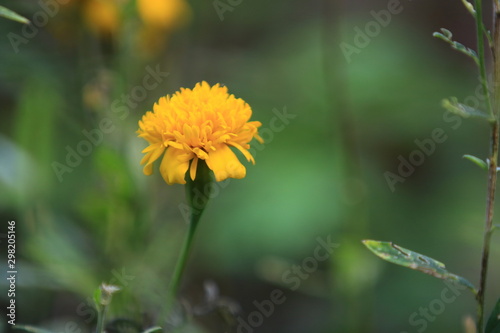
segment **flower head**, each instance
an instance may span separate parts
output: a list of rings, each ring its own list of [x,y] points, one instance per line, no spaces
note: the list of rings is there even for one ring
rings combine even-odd
[[[191,8],[186,0],[136,0],[137,8],[139,16],[146,25],[160,29],[169,30],[186,22],[189,18],[191,14]]]
[[[262,124],[257,121],[249,121],[252,111],[249,105],[241,99],[237,98],[227,92],[227,88],[218,84],[211,87],[207,82],[200,82],[192,89],[182,88],[172,96],[163,97],[154,105],[153,112],[148,111],[139,122],[138,135],[149,142],[149,146],[142,151],[145,155],[141,162],[144,166],[145,175],[151,175],[153,171],[153,163],[163,155],[160,167],[161,175],[168,184],[180,183],[185,184],[185,178],[188,168],[191,179],[195,179],[197,167],[199,160],[203,160],[214,173],[216,181],[220,181],[230,178],[243,178],[246,174],[246,170],[230,147],[234,147],[242,153],[248,161],[255,163],[254,159],[248,150],[250,147],[249,142],[254,138],[263,143],[258,133],[258,128]]]
[[[84,8],[83,8],[85,20],[92,31],[96,33],[107,34],[115,34],[118,30],[120,23],[120,5],[118,1],[114,0],[89,0],[84,3]]]
[[[185,27],[190,22],[192,15],[191,7],[187,0],[136,0],[136,6],[138,15],[143,23],[139,26],[135,37],[136,49],[142,57],[148,58],[153,57],[164,51],[170,37],[176,30]]]

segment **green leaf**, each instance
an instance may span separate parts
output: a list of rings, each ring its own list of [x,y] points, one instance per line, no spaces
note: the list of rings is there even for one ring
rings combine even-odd
[[[448,272],[444,264],[434,259],[410,250],[401,247],[391,242],[384,242],[372,240],[363,240],[364,245],[375,254],[381,258],[392,263],[412,269],[417,270],[435,277],[437,278],[454,282],[466,287],[476,294],[477,292],[473,285],[469,281],[464,278]]]
[[[475,9],[471,3],[470,3],[466,0],[462,0],[462,2],[465,7],[470,14],[474,16],[476,15],[476,13]]]
[[[60,84],[46,75],[47,71],[37,68],[33,74],[25,78],[22,88],[18,90],[19,100],[14,110],[14,123],[12,130],[14,141],[32,157],[35,165],[19,165],[16,180],[22,196],[18,199],[25,203],[29,202],[42,193],[52,194],[57,178],[52,165],[56,158],[56,152],[58,148],[58,124],[57,117],[64,107]],[[32,112],[37,109],[44,112]],[[68,269],[72,273],[76,273]]]
[[[479,59],[475,51],[471,49],[466,47],[462,44],[458,42],[452,40],[453,35],[450,31],[444,28],[440,28],[441,32],[435,32],[433,33],[433,37],[439,38],[449,44],[453,48],[472,58],[477,65],[479,65]]]
[[[500,299],[499,299],[496,304],[487,322],[485,330],[485,333],[500,333]]]
[[[462,157],[472,162],[484,170],[488,170],[488,165],[486,162],[479,158],[472,155],[469,155],[467,154]]]
[[[434,31],[433,36],[443,40],[447,42],[451,41],[451,40],[453,36],[451,32],[451,31],[448,30],[444,28],[441,28],[441,33],[437,32],[435,32]]]
[[[154,326],[156,327],[152,327],[142,332],[143,333],[149,333],[158,332],[162,331],[162,328],[158,326]]]
[[[13,11],[6,8],[2,6],[0,6],[0,17],[2,17],[15,21],[25,24],[29,24],[30,22],[28,19],[18,14]]]
[[[458,100],[456,97],[452,97],[449,99],[442,99],[442,107],[443,107],[450,112],[454,113],[461,116],[465,118],[473,117],[486,119],[491,122],[495,120],[491,116],[481,111],[467,105],[458,102]]]
[[[467,48],[462,44],[458,42],[454,42],[454,46],[457,50],[462,52],[467,51]]]
[[[101,303],[101,291],[100,287],[96,289],[93,294],[93,298],[94,304],[97,310],[99,310]]]
[[[26,325],[16,325],[12,327],[15,329],[23,330],[25,331],[35,333],[53,333],[51,331],[35,327]]]

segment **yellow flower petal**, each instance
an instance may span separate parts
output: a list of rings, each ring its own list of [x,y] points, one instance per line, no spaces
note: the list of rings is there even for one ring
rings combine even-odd
[[[148,153],[161,147],[161,143],[157,143],[159,144],[152,144],[146,148],[142,150],[142,153]]]
[[[228,178],[233,178],[240,179],[246,177],[246,171],[245,167],[241,164],[237,157],[231,149],[226,145],[219,145],[215,151],[209,153],[209,157],[206,161],[207,165],[214,173],[216,181],[222,181]]]
[[[143,173],[147,176],[149,176],[153,174],[153,165],[152,163],[150,164],[145,165],[143,169]]]
[[[255,164],[255,161],[253,157],[248,150],[243,147],[240,145],[234,142],[230,142],[229,145],[233,146],[239,150],[245,157],[248,161],[252,162],[252,164]]]
[[[165,149],[164,147],[160,146],[154,150],[149,152],[145,155],[141,161],[141,164],[145,164],[143,171],[145,175],[151,175],[153,172],[153,164],[163,153]]]
[[[196,157],[192,160],[190,168],[190,174],[191,180],[193,180],[194,181],[196,176],[198,161],[199,160],[198,157]]]
[[[185,151],[169,147],[166,152],[162,160],[160,167],[160,172],[164,180],[170,185],[175,183],[184,184],[186,183],[185,179],[185,175],[188,169],[190,159],[193,157],[192,154],[186,154]]]

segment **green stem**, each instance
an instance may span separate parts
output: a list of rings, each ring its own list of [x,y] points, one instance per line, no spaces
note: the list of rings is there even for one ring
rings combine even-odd
[[[497,0],[494,0],[495,21],[494,24],[493,64],[494,78],[494,98],[495,110],[491,106],[491,101],[489,97],[489,91],[485,88],[486,82],[484,51],[482,44],[482,31],[478,31],[478,51],[480,62],[480,67],[483,86],[490,113],[494,120],[491,124],[490,152],[488,172],[488,185],[486,215],[481,264],[480,283],[477,296],[478,308],[477,329],[478,333],[483,333],[485,296],[486,284],[488,271],[491,237],[494,229],[493,224],[494,208],[496,189],[498,161],[499,139],[500,124],[498,118],[498,111],[500,107],[500,64],[499,59],[500,53],[500,22],[498,19],[499,13]],[[476,19],[478,27],[482,24],[480,0],[476,0],[476,11],[477,15]]]
[[[185,269],[196,230],[204,210],[209,200],[209,193],[206,192],[210,188],[209,184],[213,181],[208,167],[204,161],[200,160],[197,164],[197,169],[195,177],[195,180],[191,180],[190,175],[187,176],[186,193],[186,198],[189,205],[191,214],[190,215],[189,228],[187,233],[177,262],[173,272],[172,279],[169,285],[165,309],[165,319],[167,318],[177,295],[181,279]]]
[[[191,246],[194,236],[201,214],[191,214],[191,219],[188,232],[184,240],[182,248],[172,276],[172,279],[169,285],[168,291],[167,306],[167,310],[170,310],[173,302],[177,294],[181,278],[185,269],[188,257],[190,252]]]
[[[483,327],[485,296],[486,284],[489,260],[491,238],[493,231],[493,225],[494,205],[496,189],[497,175],[498,146],[499,130],[499,125],[498,120],[492,125],[491,148],[491,154],[488,175],[488,186],[487,207],[485,227],[481,265],[480,284],[477,296],[478,306],[478,332],[482,332]]]
[[[105,318],[107,310],[107,305],[101,304],[101,307],[99,312],[98,313],[98,320],[96,328],[96,333],[103,333],[104,331],[104,326]]]
[[[344,18],[346,2],[342,1],[323,0],[321,9],[322,23],[322,58],[326,101],[328,118],[324,120],[330,122],[332,131],[326,139],[331,143],[331,148],[337,151],[336,158],[332,161],[337,169],[341,178],[339,188],[348,194],[341,210],[343,225],[339,231],[342,235],[338,235],[347,242],[353,244],[363,238],[369,231],[369,217],[366,196],[362,191],[349,191],[351,184],[360,184],[364,183],[358,130],[350,99],[348,66],[344,65],[352,59],[347,59],[337,44],[342,38],[342,22]],[[371,284],[366,281],[358,281],[356,288],[348,288],[352,267],[348,262],[347,257],[363,260],[365,253],[343,248],[331,260],[330,270],[342,278],[335,281],[331,279],[332,286],[331,291],[334,296],[335,302],[332,307],[336,313],[332,318],[331,326],[334,331],[363,333],[371,331],[370,325],[373,314],[371,307],[374,293]],[[359,313],[363,313],[365,320],[359,320]],[[340,313],[337,308],[338,304],[342,304]],[[340,316],[343,320],[334,320]],[[361,299],[358,294],[364,295]]]
[[[485,32],[484,27],[482,16],[482,0],[475,0],[476,20],[477,45],[477,49],[479,61],[479,66],[481,79],[481,83],[484,95],[486,100],[488,112],[492,117],[494,114],[489,93],[486,72],[485,58],[484,41],[483,37]]]

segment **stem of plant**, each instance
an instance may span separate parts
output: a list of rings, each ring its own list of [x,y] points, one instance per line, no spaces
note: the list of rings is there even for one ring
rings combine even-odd
[[[482,15],[482,0],[475,0],[476,20],[477,47],[477,51],[479,60],[479,67],[483,92],[485,97],[489,114],[493,116],[494,112],[492,107],[490,95],[488,87],[488,82],[486,73],[485,56],[484,41],[483,37],[488,31],[484,31],[484,27]]]
[[[165,308],[165,314],[168,316],[177,295],[181,279],[184,272],[189,255],[195,232],[201,218],[203,212],[209,200],[209,194],[206,192],[209,184],[213,181],[208,167],[204,161],[198,161],[195,178],[193,181],[189,175],[188,177],[186,187],[186,198],[191,210],[189,225],[189,228],[176,264],[168,290],[167,298]]]
[[[96,333],[103,333],[104,331],[104,326],[105,318],[107,310],[108,305],[106,304],[101,304],[101,306],[100,310],[98,314],[98,320],[96,328]]]
[[[499,127],[498,120],[492,125],[491,144],[491,152],[488,175],[488,183],[487,206],[485,227],[483,244],[481,265],[480,282],[477,298],[478,304],[478,332],[482,332],[484,316],[485,293],[489,259],[489,252],[491,240],[491,236],[493,232],[493,224],[492,224],[494,212],[494,205],[496,189],[497,177],[498,142],[499,136]]]
[[[491,123],[490,152],[488,172],[488,183],[487,198],[486,215],[484,235],[481,264],[480,281],[479,289],[477,295],[478,308],[477,329],[478,333],[483,333],[485,294],[489,260],[491,237],[494,229],[493,224],[494,206],[496,190],[499,142],[499,128],[498,111],[500,107],[500,62],[498,61],[500,54],[500,22],[498,19],[499,13],[497,0],[494,0],[495,21],[494,26],[493,64],[494,70],[494,110],[491,106],[491,102],[487,85],[487,77],[486,77],[483,40],[483,33],[481,0],[476,0],[476,17],[478,40],[478,51],[480,63],[481,78],[485,95],[490,113],[493,119]]]
[[[191,214],[191,220],[189,225],[189,229],[184,241],[179,258],[176,264],[168,290],[167,307],[167,311],[169,311],[174,301],[177,294],[181,278],[183,274],[189,255],[192,243],[198,222],[202,214]]]

